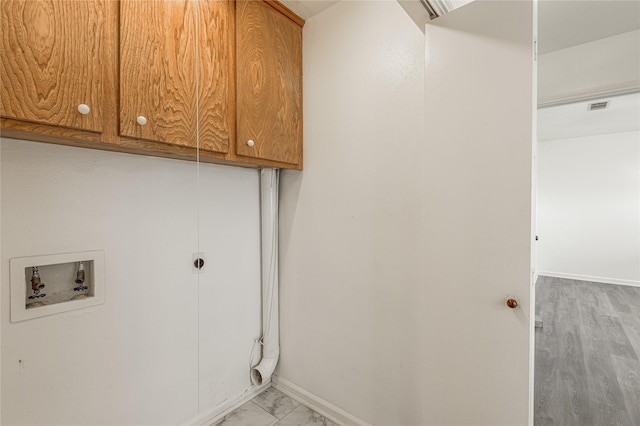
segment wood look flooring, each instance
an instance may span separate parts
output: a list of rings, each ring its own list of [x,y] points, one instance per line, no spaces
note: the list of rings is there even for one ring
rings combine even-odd
[[[540,276],[536,285],[536,313],[543,320],[543,327],[535,330],[535,425],[546,426],[555,425],[570,426],[574,425],[595,426],[621,425],[640,426],[640,288],[634,287],[546,277]]]

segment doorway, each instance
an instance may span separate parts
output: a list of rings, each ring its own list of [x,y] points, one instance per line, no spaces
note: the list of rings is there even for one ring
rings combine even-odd
[[[536,313],[542,322],[535,332],[534,425],[640,424],[639,360],[640,354],[640,286],[640,105],[638,61],[640,45],[640,7],[636,2],[540,2],[540,33],[537,171],[536,233],[539,237],[536,249]]]

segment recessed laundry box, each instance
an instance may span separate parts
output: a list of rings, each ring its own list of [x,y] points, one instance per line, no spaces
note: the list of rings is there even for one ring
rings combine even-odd
[[[84,308],[104,303],[104,250],[14,258],[10,260],[11,302],[11,322],[16,322]]]

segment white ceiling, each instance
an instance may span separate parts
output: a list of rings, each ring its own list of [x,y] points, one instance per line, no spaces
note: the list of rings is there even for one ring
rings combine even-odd
[[[545,53],[589,42],[634,30],[640,29],[640,0],[540,0],[539,5],[539,20],[538,24],[539,40],[539,53]]]
[[[539,53],[545,53],[561,49],[634,30],[640,29],[640,0],[539,0]],[[282,3],[305,20],[314,16],[338,2],[334,0],[281,0]],[[419,0],[400,0],[400,3],[415,2],[419,4]]]
[[[640,131],[640,93],[632,94],[614,97],[609,97],[565,105],[538,109],[538,140],[564,139],[585,136],[633,131]],[[588,104],[595,102],[607,101],[611,101],[606,109],[600,110],[588,111]]]
[[[338,0],[280,0],[281,3],[302,18],[306,20],[316,15],[336,3],[338,3]]]

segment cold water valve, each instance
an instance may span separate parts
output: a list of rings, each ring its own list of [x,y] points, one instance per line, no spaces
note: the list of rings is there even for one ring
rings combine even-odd
[[[76,273],[75,283],[79,285],[73,288],[74,292],[78,292],[83,291],[88,289],[88,288],[85,284],[84,286],[85,280],[85,273],[84,264],[83,262],[79,262],[79,264],[78,269]]]
[[[85,280],[84,262],[79,262],[79,266],[76,275],[75,283],[78,284],[83,284]]]

